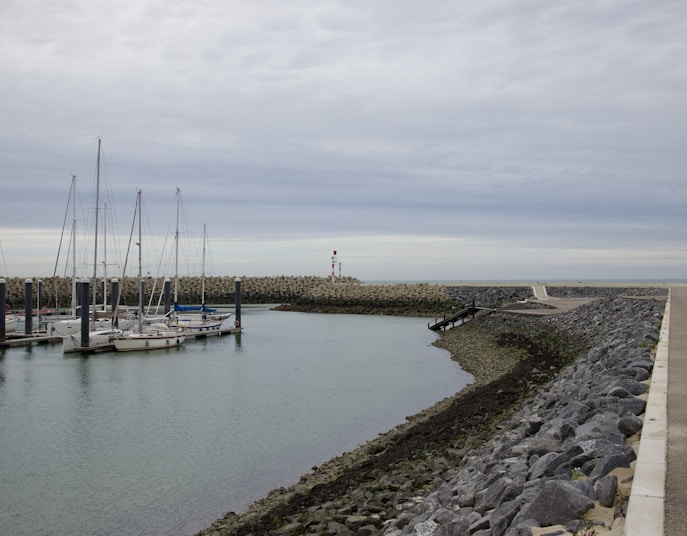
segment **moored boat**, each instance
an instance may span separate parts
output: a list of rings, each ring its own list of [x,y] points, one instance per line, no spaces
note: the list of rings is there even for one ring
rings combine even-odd
[[[126,332],[116,336],[112,340],[115,349],[120,352],[128,351],[147,350],[170,348],[179,346],[186,340],[183,331],[170,330],[166,325],[163,330],[153,327],[141,332]]]
[[[141,200],[141,192],[140,189],[137,193],[136,213],[138,220],[138,229],[139,267],[138,271],[139,291],[138,320],[138,327],[136,331],[130,330],[117,335],[111,339],[115,349],[120,352],[127,351],[160,349],[180,346],[186,338],[182,331],[176,328],[171,328],[165,324],[156,323],[148,325],[143,323],[143,292],[142,259]]]
[[[124,333],[120,329],[103,329],[89,332],[89,339],[87,348],[82,346],[81,336],[80,332],[62,337],[62,349],[63,353],[72,353],[88,351],[101,351],[108,350],[113,348],[113,338]]]
[[[203,224],[203,245],[201,291],[201,306],[179,305],[178,298],[179,227],[180,191],[177,187],[176,198],[176,222],[175,245],[175,271],[174,304],[173,310],[169,314],[167,324],[171,327],[180,328],[194,335],[199,334],[204,334],[221,331],[224,320],[230,317],[232,313],[218,313],[216,309],[209,308],[205,302],[205,259],[207,235],[207,228]]]
[[[5,318],[5,331],[7,332],[11,332],[16,331],[17,321],[17,317],[14,315],[6,315]]]

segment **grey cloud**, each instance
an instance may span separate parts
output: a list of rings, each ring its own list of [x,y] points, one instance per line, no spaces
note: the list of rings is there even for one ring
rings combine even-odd
[[[0,98],[0,168],[5,177],[0,226],[58,226],[72,172],[87,186],[93,178],[96,137],[103,136],[113,193],[126,214],[136,187],[143,187],[150,210],[163,220],[176,187],[222,233],[446,235],[488,240],[516,239],[581,246],[650,248],[660,237],[679,247],[686,193],[684,183],[687,105],[684,98],[687,76],[682,60],[687,52],[687,7],[674,0],[655,5],[634,1],[564,4],[532,0],[515,4],[498,0],[475,3],[434,0],[427,2],[218,2],[199,3],[127,2],[98,6],[88,2],[53,3],[44,10],[39,2],[5,2],[0,9]]]

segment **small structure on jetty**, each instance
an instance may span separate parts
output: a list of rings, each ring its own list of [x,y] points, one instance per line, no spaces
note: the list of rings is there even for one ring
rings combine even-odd
[[[435,331],[445,330],[449,327],[454,327],[456,323],[460,322],[462,324],[469,319],[474,319],[477,314],[481,311],[491,312],[495,310],[493,309],[481,307],[476,307],[473,299],[472,305],[458,310],[453,309],[450,313],[444,315],[442,319],[436,319],[428,324],[428,329]]]

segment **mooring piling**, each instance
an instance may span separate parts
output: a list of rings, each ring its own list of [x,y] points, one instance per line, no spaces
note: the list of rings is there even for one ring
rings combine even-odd
[[[28,278],[25,281],[25,329],[24,331],[25,335],[31,335],[33,330],[33,321],[32,310],[33,294],[32,279]]]
[[[0,278],[0,341],[4,341],[6,334],[6,281],[4,278]]]
[[[81,282],[81,347],[86,349],[89,345],[89,322],[90,320],[88,312],[89,294],[90,294],[89,287],[89,278],[83,278]],[[95,308],[93,314],[95,320]]]
[[[163,295],[164,293],[164,313],[165,315],[170,312],[171,308],[171,280],[165,277]]]
[[[235,282],[235,326],[240,329],[241,326],[241,278],[236,277]]]
[[[111,311],[115,312],[118,304],[119,298],[119,279],[114,277],[111,281]],[[116,321],[116,316],[115,319]]]

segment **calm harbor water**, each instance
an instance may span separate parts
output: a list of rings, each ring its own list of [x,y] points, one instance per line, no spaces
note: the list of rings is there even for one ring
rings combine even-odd
[[[426,319],[379,316],[301,314],[270,311],[267,307],[250,307],[243,310],[243,334],[192,341],[179,348],[148,353],[108,354],[86,357],[63,357],[59,345],[6,349],[0,356],[0,532],[4,535],[187,535],[206,527],[229,510],[240,511],[275,487],[291,485],[312,467],[353,448],[402,422],[405,418],[462,389],[471,379],[445,352],[430,345],[437,336],[426,328]]]

